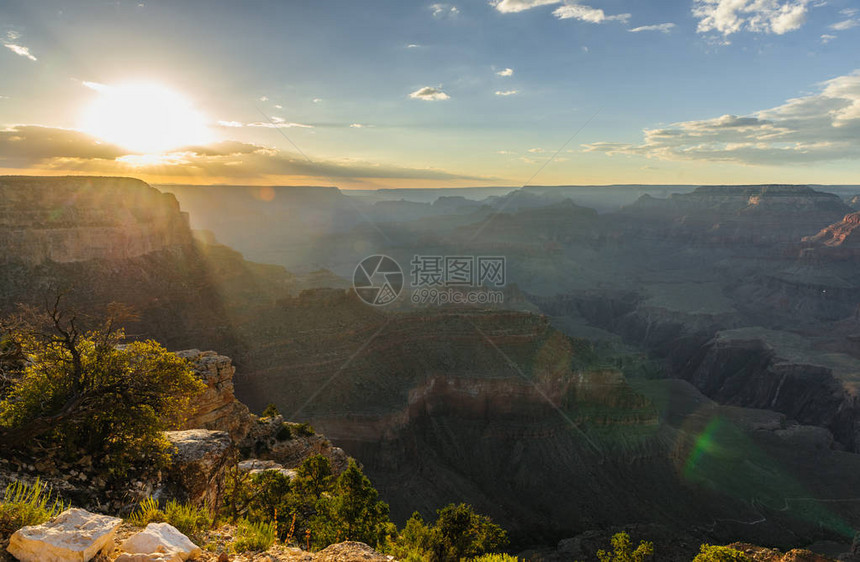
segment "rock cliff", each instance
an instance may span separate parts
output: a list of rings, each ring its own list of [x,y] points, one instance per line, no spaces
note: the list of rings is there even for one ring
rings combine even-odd
[[[74,262],[95,259],[128,259],[166,248],[190,246],[191,239],[187,215],[181,212],[174,196],[162,193],[141,181],[129,178],[47,177],[5,177],[0,177],[0,262],[20,262],[38,264],[48,261],[59,262]]]

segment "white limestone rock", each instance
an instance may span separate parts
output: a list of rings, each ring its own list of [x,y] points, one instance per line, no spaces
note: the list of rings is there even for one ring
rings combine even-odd
[[[63,512],[52,521],[38,526],[28,526],[18,530],[11,537],[6,550],[21,562],[88,562],[104,549],[113,547],[116,531],[122,520],[118,518],[92,513],[76,507]]]
[[[121,545],[122,553],[116,562],[182,562],[200,555],[203,551],[183,534],[174,527],[167,523],[150,523],[143,531],[132,536]]]

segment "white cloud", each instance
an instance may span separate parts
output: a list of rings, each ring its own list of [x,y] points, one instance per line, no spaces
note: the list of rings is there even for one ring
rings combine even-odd
[[[311,101],[314,103],[321,103],[323,100],[320,98],[315,98]]]
[[[4,46],[16,54],[23,57],[27,58],[32,61],[37,61],[38,59],[33,55],[32,55],[27,47],[12,43],[4,43]]]
[[[844,31],[856,27],[860,24],[860,20],[854,19],[849,19],[833,24],[829,28],[837,31]]]
[[[446,100],[451,97],[440,89],[428,86],[425,86],[409,94],[409,97],[413,99],[418,99],[426,101],[435,101]]]
[[[421,45],[417,44],[410,44],[406,45],[407,50],[408,49],[416,49],[421,47]]]
[[[352,123],[351,125],[350,123],[350,128],[363,128],[366,126],[360,123]]]
[[[656,31],[664,33],[670,33],[671,30],[676,27],[676,23],[663,23],[661,24],[657,24],[637,27],[629,30],[631,32],[636,33],[646,31]]]
[[[516,13],[547,5],[565,4],[555,9],[552,13],[559,19],[574,19],[591,23],[604,23],[610,21],[628,21],[631,14],[606,15],[604,10],[578,3],[578,0],[491,0],[490,4],[498,11],[502,13]]]
[[[822,83],[818,93],[788,100],[784,104],[743,117],[728,115],[716,118],[678,123],[665,128],[645,130],[643,144],[608,143],[604,142],[585,145],[585,151],[613,154],[637,155],[666,160],[700,160],[730,162],[754,165],[777,165],[860,158],[860,70]]]
[[[603,10],[580,4],[565,4],[552,12],[559,19],[574,19],[586,22],[599,24],[611,21],[620,21],[625,22],[630,19],[631,14],[627,13],[607,16]]]
[[[833,40],[837,38],[837,36],[830,34],[824,34],[820,37],[822,44],[826,44]]]
[[[283,106],[281,105],[276,104],[275,106],[274,104],[274,108],[279,109],[283,109]]]
[[[265,102],[269,101],[269,98],[266,96],[261,96],[258,101]]]
[[[459,13],[459,9],[455,6],[451,4],[441,3],[433,4],[429,7],[433,16],[437,18],[452,17],[456,17]]]
[[[514,72],[514,70],[510,68],[504,68],[506,69],[496,72],[497,75],[501,77],[508,77],[513,76]]]
[[[271,121],[265,121],[244,123],[237,121],[228,121],[224,120],[218,121],[218,125],[222,127],[235,128],[247,127],[270,128],[314,128],[314,125],[292,122],[287,122],[283,119],[278,117],[273,117]]]
[[[497,96],[512,96],[517,94],[520,92],[517,90],[507,90],[503,91],[496,91],[495,94]]]
[[[528,149],[529,154],[530,153],[542,153],[546,152],[543,148],[537,147],[538,148],[534,148]]]
[[[500,13],[516,13],[531,9],[540,6],[558,4],[562,0],[494,0],[490,2]]]
[[[716,32],[726,36],[744,30],[760,33],[772,33],[780,35],[800,28],[805,22],[811,0],[694,0],[693,15],[699,19],[698,33]]]

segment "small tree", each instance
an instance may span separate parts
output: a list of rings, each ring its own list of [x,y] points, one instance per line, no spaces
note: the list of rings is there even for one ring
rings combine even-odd
[[[274,403],[269,403],[265,408],[262,413],[261,417],[268,418],[272,418],[281,415],[277,407]]]
[[[124,344],[124,333],[115,327],[118,316],[112,315],[95,329],[83,332],[77,325],[77,315],[61,312],[59,297],[46,314],[28,313],[0,322],[0,328],[26,361],[14,376],[0,405],[0,447],[23,448],[35,440],[64,449],[70,457],[79,457],[81,448],[117,475],[121,475],[136,461],[146,460],[150,466],[160,467],[168,462],[168,443],[161,432],[180,426],[189,410],[190,400],[206,387],[195,376],[187,361],[169,352],[156,342],[151,340]]]
[[[614,535],[611,540],[613,552],[609,553],[601,549],[597,552],[597,556],[600,562],[643,562],[652,556],[654,552],[653,542],[642,541],[634,551],[632,545],[629,535],[625,532],[621,532]]]
[[[506,532],[486,516],[476,514],[470,505],[462,503],[458,505],[451,504],[438,511],[438,516],[435,526],[438,536],[438,541],[434,548],[438,560],[458,562],[461,558],[476,556],[497,550],[505,546],[508,541]]]
[[[336,480],[330,492],[321,496],[316,505],[316,513],[311,523],[311,530],[316,546],[323,547],[341,540],[354,540],[377,546],[384,543],[387,533],[392,531],[389,520],[389,506],[378,499],[378,492],[351,458],[348,468]]]

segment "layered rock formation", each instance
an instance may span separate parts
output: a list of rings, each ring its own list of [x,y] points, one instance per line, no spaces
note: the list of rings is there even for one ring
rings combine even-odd
[[[846,260],[856,259],[860,254],[860,233],[857,229],[860,225],[860,213],[852,213],[845,216],[842,220],[823,229],[816,235],[803,238],[804,246],[803,257],[815,259]]]
[[[20,262],[38,264],[48,261],[59,262],[74,262],[95,259],[128,259],[167,248],[189,246],[191,241],[187,214],[181,213],[175,197],[163,194],[142,181],[128,178],[52,177],[6,177],[0,177],[0,262]]]
[[[193,413],[186,421],[184,427],[223,431],[228,432],[234,441],[239,442],[247,436],[252,424],[250,412],[244,404],[237,400],[234,394],[233,378],[235,371],[230,358],[211,351],[202,352],[195,349],[176,352],[177,355],[190,361],[194,366],[195,373],[207,385],[204,393],[195,399]]]

